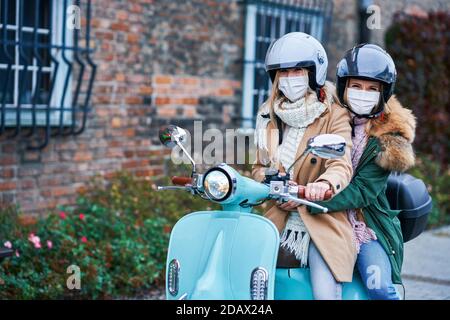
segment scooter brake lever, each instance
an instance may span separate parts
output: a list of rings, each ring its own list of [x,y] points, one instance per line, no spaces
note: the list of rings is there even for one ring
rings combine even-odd
[[[297,203],[317,208],[321,210],[325,213],[329,212],[328,211],[328,208],[324,207],[313,202],[308,201],[300,198],[290,195],[288,196],[282,197],[286,200],[291,200]]]

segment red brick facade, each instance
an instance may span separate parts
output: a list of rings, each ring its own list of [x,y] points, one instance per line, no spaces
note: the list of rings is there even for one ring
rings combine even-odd
[[[158,128],[172,122],[188,128],[194,120],[205,120],[204,129],[210,124],[222,128],[233,125],[233,116],[240,116],[242,83],[244,36],[244,1],[200,0],[179,1],[159,0],[97,0],[92,2],[91,41],[94,48],[93,60],[97,63],[98,68],[91,100],[92,109],[88,116],[87,126],[82,135],[52,138],[46,148],[40,151],[29,151],[20,139],[8,139],[6,134],[0,137],[0,202],[18,204],[26,213],[35,214],[52,209],[59,204],[72,204],[78,193],[95,174],[109,177],[118,170],[127,170],[143,177],[152,177],[163,174],[164,170],[162,158],[170,152],[159,145],[157,135]],[[330,78],[334,73],[333,68],[342,52],[355,44],[356,1],[344,0],[335,0],[331,40],[327,47],[330,60]],[[374,2],[385,7],[389,2],[380,0]],[[379,40],[381,31],[376,33],[375,40]],[[406,5],[406,1],[396,2]]]
[[[4,135],[0,137],[0,200],[2,204],[9,203],[18,204],[25,213],[39,214],[52,209],[58,205],[74,203],[78,191],[86,187],[86,183],[95,175],[109,177],[119,170],[126,170],[143,177],[152,177],[163,174],[163,157],[171,151],[161,147],[156,136],[160,126],[173,122],[199,119],[208,120],[208,113],[221,116],[215,122],[229,124],[240,101],[241,71],[240,61],[243,37],[242,28],[242,7],[232,3],[220,1],[164,1],[142,0],[136,1],[93,1],[91,40],[95,50],[93,60],[99,65],[91,100],[92,110],[89,114],[86,128],[82,135],[51,138],[48,146],[40,151],[28,151],[25,144],[18,139],[9,139]],[[223,44],[234,49],[236,58],[225,66],[221,51]]]

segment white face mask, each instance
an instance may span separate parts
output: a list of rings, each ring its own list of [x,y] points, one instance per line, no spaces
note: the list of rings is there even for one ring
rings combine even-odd
[[[292,102],[294,102],[303,97],[304,97],[308,88],[308,76],[304,75],[305,76],[284,77],[280,77],[278,85],[279,90],[282,91],[285,96]]]
[[[374,108],[379,102],[380,96],[380,92],[360,90],[355,89],[351,88],[347,88],[347,97],[348,103],[353,112],[359,115],[368,115]]]

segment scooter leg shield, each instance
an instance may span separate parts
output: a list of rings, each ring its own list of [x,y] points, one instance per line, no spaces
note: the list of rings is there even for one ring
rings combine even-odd
[[[206,211],[192,213],[179,220],[172,230],[168,252],[166,280],[166,298],[172,300],[181,298],[192,299],[219,300],[238,299],[247,300],[252,298],[252,274],[258,268],[266,275],[264,297],[268,299],[274,299],[275,269],[279,243],[279,234],[277,229],[269,220],[255,214],[226,211]]]

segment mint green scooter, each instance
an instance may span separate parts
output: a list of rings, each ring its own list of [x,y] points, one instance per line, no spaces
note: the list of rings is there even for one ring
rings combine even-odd
[[[319,208],[327,212],[326,208],[301,198],[302,189],[287,184],[287,178],[272,170],[267,170],[265,182],[261,183],[241,175],[225,163],[211,168],[203,174],[197,173],[195,163],[182,144],[186,138],[186,131],[173,125],[160,132],[160,141],[168,147],[178,146],[192,162],[192,177],[172,177],[173,186],[158,187],[158,190],[185,190],[192,194],[222,204],[222,211],[201,211],[188,214],[178,221],[171,232],[166,268],[166,296],[168,300],[295,300],[309,300],[313,298],[308,268],[277,268],[277,259],[280,242],[278,230],[271,221],[257,214],[252,213],[252,208],[270,199],[285,201],[292,200],[298,203]],[[345,151],[345,139],[336,135],[327,134],[317,136],[311,139],[303,155],[310,153],[323,158],[334,158],[342,156]],[[356,271],[353,282],[343,285],[343,298],[350,300],[368,299],[366,290],[360,279],[359,275]]]

